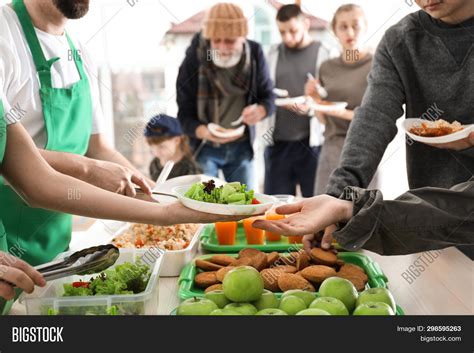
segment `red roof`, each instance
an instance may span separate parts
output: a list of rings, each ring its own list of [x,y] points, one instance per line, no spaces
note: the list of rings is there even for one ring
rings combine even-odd
[[[205,11],[200,11],[194,15],[184,21],[180,23],[172,23],[171,28],[167,32],[167,34],[192,34],[197,32],[201,30],[202,23],[204,19],[205,15]],[[321,30],[327,28],[328,24],[326,20],[314,16],[310,14],[306,14],[310,21],[310,29],[315,30]],[[274,9],[278,10],[283,4],[277,1],[267,1],[272,5]]]

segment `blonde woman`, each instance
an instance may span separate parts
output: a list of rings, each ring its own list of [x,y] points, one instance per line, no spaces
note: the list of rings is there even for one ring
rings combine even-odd
[[[315,194],[317,195],[325,193],[330,174],[338,165],[347,132],[354,115],[354,109],[360,105],[367,86],[367,77],[372,65],[372,55],[363,45],[363,38],[367,30],[367,19],[361,7],[353,4],[346,4],[337,9],[332,20],[331,27],[343,50],[340,56],[322,63],[319,73],[319,81],[328,93],[327,101],[341,101],[348,102],[348,106],[344,109],[322,113],[316,112],[319,119],[326,125],[325,132],[325,141],[322,148],[317,171],[315,187]],[[308,80],[305,89],[305,93],[312,96],[317,101],[321,100],[315,88],[316,80]]]

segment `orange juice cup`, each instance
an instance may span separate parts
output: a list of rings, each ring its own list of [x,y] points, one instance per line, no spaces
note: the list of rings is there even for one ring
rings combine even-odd
[[[260,229],[254,228],[252,225],[253,222],[259,218],[257,217],[252,217],[243,220],[244,231],[245,231],[247,242],[250,245],[260,245],[264,244],[264,231]]]
[[[288,237],[288,242],[291,244],[298,244],[302,243],[303,236],[288,236],[287,239]]]
[[[267,241],[280,241],[281,239],[281,235],[279,234],[266,231],[265,232],[265,237]],[[285,215],[282,215],[274,213],[269,213],[265,215],[266,220],[279,220],[285,218]]]
[[[218,243],[221,245],[233,245],[235,244],[235,240],[237,229],[237,222],[217,222],[215,223],[215,227]]]

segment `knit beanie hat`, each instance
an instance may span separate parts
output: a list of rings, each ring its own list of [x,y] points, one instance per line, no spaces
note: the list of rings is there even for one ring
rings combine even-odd
[[[203,29],[202,33],[204,38],[208,39],[215,38],[227,38],[246,37],[248,33],[248,29],[247,20],[244,15],[242,9],[237,5],[230,3],[218,3],[210,8],[207,12],[203,24]]]

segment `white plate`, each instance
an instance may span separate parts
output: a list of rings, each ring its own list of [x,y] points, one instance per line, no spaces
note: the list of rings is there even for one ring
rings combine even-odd
[[[425,137],[419,136],[409,132],[414,125],[418,125],[428,120],[416,118],[411,118],[403,120],[402,126],[408,136],[412,139],[419,142],[430,144],[440,144],[452,142],[463,139],[469,136],[470,133],[474,131],[474,124],[464,125],[464,129],[460,131],[447,135],[436,137]]]
[[[336,110],[341,110],[346,108],[348,104],[347,102],[330,102],[332,103],[331,105],[319,104],[317,102],[313,102],[312,104],[311,102],[311,107],[315,110],[321,112],[326,112]]]
[[[284,89],[275,88],[274,87],[273,92],[276,96],[283,98],[284,97],[288,97],[289,93],[288,90]]]
[[[174,187],[173,192],[183,204],[185,206],[191,209],[211,214],[228,215],[257,215],[262,214],[271,208],[279,200],[274,197],[269,195],[256,193],[254,197],[262,203],[254,205],[236,205],[218,204],[198,201],[185,197],[184,195],[192,185],[187,185],[185,186]]]
[[[275,99],[275,105],[278,106],[283,106],[299,104],[303,104],[307,102],[307,97],[305,96],[297,96],[299,97],[283,98],[279,98]]]
[[[245,131],[245,125],[241,125],[241,126],[235,129],[226,129],[226,131],[219,131],[222,127],[218,125],[213,123],[209,123],[207,126],[212,135],[213,135],[219,138],[229,138],[238,137],[243,135]]]

